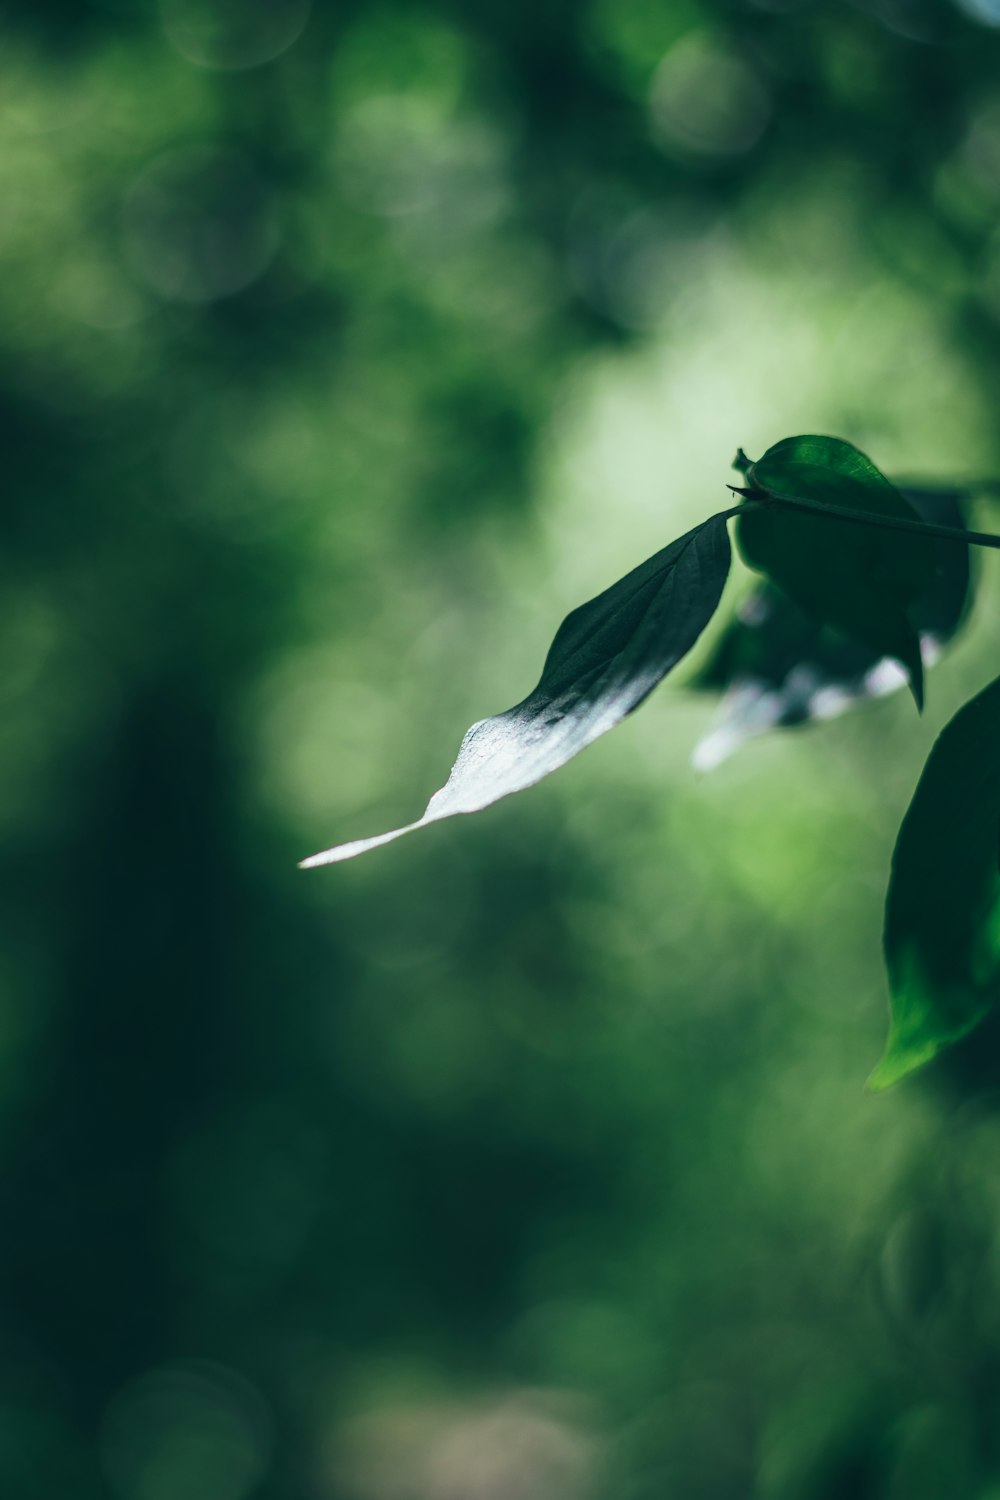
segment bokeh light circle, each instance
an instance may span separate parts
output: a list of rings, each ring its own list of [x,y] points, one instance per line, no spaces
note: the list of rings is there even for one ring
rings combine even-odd
[[[743,154],[754,146],[765,129],[770,113],[770,99],[752,67],[724,42],[697,31],[684,37],[665,54],[653,79],[650,100],[653,130],[660,145],[689,155],[707,157],[728,157]]]
[[[185,59],[200,67],[219,70],[244,70],[260,66],[279,57],[298,40],[309,18],[312,0],[160,0],[161,21],[168,40]]]
[[[115,1395],[102,1422],[101,1445],[104,1468],[114,1493],[124,1500],[209,1500],[242,1500],[258,1485],[267,1470],[270,1448],[270,1418],[260,1394],[234,1371],[220,1365],[194,1362],[163,1365],[132,1382]]]
[[[250,160],[233,148],[204,145],[168,151],[148,165],[132,185],[125,202],[125,246],[133,271],[151,288],[169,300],[190,303],[206,303],[241,291],[260,277],[269,265],[279,241],[269,193]]]

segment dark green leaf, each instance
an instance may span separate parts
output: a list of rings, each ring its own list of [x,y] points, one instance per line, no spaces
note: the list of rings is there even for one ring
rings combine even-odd
[[[923,703],[923,672],[918,634],[907,612],[927,589],[935,566],[930,538],[819,514],[806,514],[767,504],[740,516],[738,540],[746,561],[778,584],[808,616],[862,643],[879,656],[894,657],[905,669],[918,705]],[[799,500],[825,507],[914,521],[919,519],[913,507],[857,448],[838,439],[806,434],[779,442],[746,471],[750,486],[769,496]]]
[[[887,1087],[934,1056],[940,1049],[969,1032],[1000,999],[1000,870],[997,865],[1000,830],[1000,682],[999,678],[959,711],[940,735],[928,760],[897,839],[886,906],[885,949],[891,997],[891,1024],[885,1055],[869,1081],[873,1088]]]
[[[930,660],[936,660],[941,651],[954,637],[965,622],[974,592],[972,557],[973,549],[966,543],[939,538],[929,538],[934,563],[933,573],[926,591],[917,597],[910,611],[910,616],[920,635],[926,663],[928,658],[927,643],[931,646]],[[959,530],[967,529],[969,490],[957,487],[935,487],[897,484],[897,488],[922,521]]]
[[[387,833],[337,846],[302,862],[306,867],[345,860],[427,824],[460,813],[476,812],[505,796],[530,787],[555,770],[638,707],[676,663],[690,650],[718,605],[731,562],[726,513],[715,516],[659,552],[594,599],[572,612],[559,628],[548,653],[538,686],[524,701],[500,715],[478,722],[467,732],[446,785],[433,796],[420,820]]]
[[[692,686],[700,689],[726,692],[714,725],[695,750],[694,763],[701,769],[710,769],[751,738],[773,727],[786,727],[835,716],[857,701],[890,692],[906,681],[896,662],[808,617],[786,594],[764,581],[745,599],[735,619],[728,625]],[[924,666],[932,664],[957,631],[966,614],[971,590],[969,546],[933,537],[934,570],[929,587],[912,605],[911,618],[918,631]],[[964,491],[913,487],[901,491],[923,521],[965,529]]]

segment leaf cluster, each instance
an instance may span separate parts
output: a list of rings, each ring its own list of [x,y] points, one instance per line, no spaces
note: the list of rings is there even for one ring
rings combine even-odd
[[[753,463],[740,450],[734,465],[744,476],[737,505],[710,517],[567,616],[553,638],[536,688],[517,705],[470,727],[447,780],[416,821],[388,832],[332,847],[302,862],[305,867],[341,862],[445,817],[478,811],[545,778],[635,710],[690,651],[718,608],[731,566],[728,522],[734,519],[739,552],[761,580],[725,629],[693,686],[724,694],[718,722],[695,752],[696,765],[711,766],[762,730],[829,717],[853,704],[907,683],[920,710],[924,699],[924,671],[962,627],[972,598],[969,545],[1000,546],[1000,539],[966,529],[966,488],[896,487],[852,444],[831,437],[804,435],[781,440]],[[884,946],[891,1001],[891,1024],[885,1055],[868,1082],[876,1089],[891,1085],[967,1033],[994,1007],[1000,983],[1000,677],[951,719],[928,759],[897,840],[886,904]]]

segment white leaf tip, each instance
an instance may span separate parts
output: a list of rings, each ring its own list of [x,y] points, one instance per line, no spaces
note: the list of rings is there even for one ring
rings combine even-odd
[[[297,869],[306,869],[315,868],[327,863],[331,862],[331,855],[332,851],[323,851],[302,860],[297,863]]]

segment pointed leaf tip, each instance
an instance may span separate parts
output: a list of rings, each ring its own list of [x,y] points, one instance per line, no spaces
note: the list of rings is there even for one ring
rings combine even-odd
[[[392,842],[420,825],[418,822],[378,835],[352,841],[317,853],[299,862],[297,867],[301,869],[317,868],[324,865],[342,862],[376,847]],[[431,820],[422,818],[421,822]]]
[[[866,1081],[866,1089],[874,1093],[883,1092],[894,1086],[932,1060],[940,1050],[940,1046],[930,1043],[910,1045],[890,1033],[883,1056]]]
[[[415,822],[379,835],[335,846],[301,862],[300,868],[312,868],[353,858],[427,824],[461,813],[477,812],[503,797],[535,785],[635,710],[694,644],[717,608],[730,567],[730,548],[726,524],[732,510],[714,516],[663,549],[564,620],[551,644],[538,685],[526,699],[506,712],[474,724],[466,734],[447,782],[430,800],[423,815]]]

